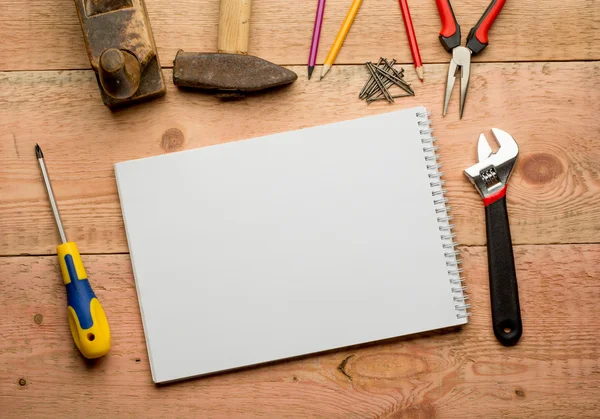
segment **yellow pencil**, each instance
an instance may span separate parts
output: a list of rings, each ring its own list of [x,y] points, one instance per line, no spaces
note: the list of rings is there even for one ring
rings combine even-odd
[[[361,5],[363,0],[353,0],[351,7],[333,44],[327,56],[322,68],[321,79],[325,76],[333,64],[339,52],[350,29]]]

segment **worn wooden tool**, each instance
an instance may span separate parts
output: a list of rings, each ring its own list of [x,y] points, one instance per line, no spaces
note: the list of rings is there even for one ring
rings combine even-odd
[[[113,107],[164,95],[166,89],[145,5],[143,0],[75,0],[76,5],[91,66],[96,74],[101,94],[105,105]]]
[[[291,83],[297,79],[297,75],[292,71],[255,56],[247,55],[249,38],[251,6],[251,0],[220,0],[220,11],[218,41],[218,53],[201,53],[178,51],[174,62],[173,79],[176,86],[213,90],[221,97],[243,96],[247,92],[254,92]]]

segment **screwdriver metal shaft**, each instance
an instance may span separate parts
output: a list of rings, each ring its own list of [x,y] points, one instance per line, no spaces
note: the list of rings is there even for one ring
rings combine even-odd
[[[35,149],[36,155],[40,166],[44,181],[51,206],[56,222],[57,226],[61,239],[62,243],[67,243],[67,240],[62,223],[59,211],[54,195],[52,187],[48,173],[45,163],[43,153],[41,149],[37,143]]]

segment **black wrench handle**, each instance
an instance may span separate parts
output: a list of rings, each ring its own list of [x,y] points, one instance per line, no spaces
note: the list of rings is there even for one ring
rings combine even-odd
[[[485,206],[488,259],[491,306],[493,329],[496,337],[504,346],[511,346],[516,344],[522,335],[522,326],[516,274],[506,201],[507,197],[503,196],[499,199]]]

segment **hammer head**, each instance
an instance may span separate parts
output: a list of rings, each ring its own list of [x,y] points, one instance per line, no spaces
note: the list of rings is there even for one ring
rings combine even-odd
[[[204,89],[227,94],[242,94],[246,92],[254,92],[291,83],[297,79],[297,75],[292,71],[255,56],[238,54],[222,53],[202,53],[186,52],[179,50],[174,61],[173,78],[175,86]]]

